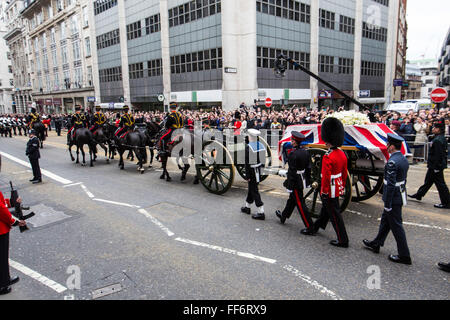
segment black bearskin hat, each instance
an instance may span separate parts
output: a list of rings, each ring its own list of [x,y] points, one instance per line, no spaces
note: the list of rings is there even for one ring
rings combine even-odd
[[[344,141],[345,132],[344,127],[341,121],[336,118],[331,117],[324,120],[321,127],[321,132],[322,140],[330,144],[335,147],[339,147],[343,145]]]

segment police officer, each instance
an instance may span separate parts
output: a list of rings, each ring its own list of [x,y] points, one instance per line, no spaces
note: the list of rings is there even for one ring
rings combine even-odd
[[[128,113],[129,111],[129,107],[130,106],[126,105],[123,108],[123,114],[120,119],[119,126],[115,133],[115,137],[120,138],[120,134],[122,134],[132,130],[134,127],[135,121],[134,117],[130,114]]]
[[[101,111],[101,106],[98,106],[98,105],[94,108],[96,109],[96,113],[94,114],[92,118],[90,131],[93,132],[99,128],[106,122],[106,118],[104,114]]]
[[[347,178],[347,158],[344,152],[337,148],[343,145],[345,133],[343,125],[341,121],[335,118],[326,118],[322,124],[321,129],[321,133],[322,139],[326,144],[329,149],[322,159],[321,182],[321,188],[320,192],[322,201],[322,207],[320,215],[314,224],[313,232],[305,232],[304,235],[314,235],[320,228],[325,229],[330,219],[337,236],[337,240],[332,240],[330,244],[337,247],[347,248],[349,241],[344,222],[340,210],[339,199],[345,192],[345,185]]]
[[[305,140],[305,136],[301,132],[293,131],[291,138],[291,143],[293,148],[288,156],[289,171],[281,170],[278,175],[285,176],[287,173],[287,179],[284,184],[290,195],[285,208],[282,212],[278,210],[276,211],[276,215],[284,225],[286,219],[289,219],[296,206],[306,229],[301,230],[301,234],[310,234],[314,233],[312,220],[308,209],[305,204],[303,197],[303,190],[309,185],[311,172],[311,166],[309,154],[301,144]]]
[[[263,144],[257,140],[261,133],[259,130],[253,129],[248,130],[248,135],[245,151],[245,169],[246,179],[248,182],[248,192],[245,205],[246,206],[241,208],[241,212],[248,214],[251,214],[251,205],[255,202],[257,209],[257,213],[253,214],[252,218],[256,220],[265,220],[264,206],[258,189],[258,185],[261,180],[262,171],[264,167],[266,158],[266,150]]]
[[[28,156],[32,168],[33,174],[33,179],[29,180],[34,184],[40,183],[42,182],[41,169],[40,171],[39,160],[40,156],[39,147],[39,140],[36,135],[36,131],[32,128],[29,133],[30,138],[27,144],[26,152],[26,156]]]
[[[182,116],[177,110],[178,107],[177,104],[172,102],[171,104],[170,102],[170,112],[166,117],[164,121],[164,126],[166,130],[165,134],[160,138],[161,144],[162,152],[165,152],[167,149],[167,144],[171,141],[171,137],[173,133],[175,130],[183,127],[183,118]]]
[[[76,130],[87,126],[87,120],[84,114],[81,113],[81,106],[77,105],[75,108],[75,114],[72,115],[71,120],[72,128],[68,131],[67,136],[67,144],[70,145],[70,141],[71,141],[75,140]]]
[[[378,234],[373,241],[363,240],[364,245],[375,253],[379,253],[380,247],[385,245],[384,244],[390,230],[392,232],[397,243],[398,255],[389,255],[389,260],[398,263],[406,264],[410,265],[412,263],[404,229],[402,223],[402,206],[406,205],[406,182],[409,165],[407,160],[401,152],[402,145],[405,140],[400,136],[393,134],[388,134],[388,151],[391,155],[389,160],[386,165],[384,174],[385,178],[383,195],[384,209],[382,216]]]
[[[35,108],[33,108],[32,107],[31,112],[28,116],[28,125],[31,130],[32,128],[34,123],[38,122],[40,121],[39,114],[37,114],[37,112]]]
[[[435,204],[434,207],[442,209],[450,209],[450,198],[449,191],[444,178],[444,171],[447,167],[448,149],[448,144],[445,138],[445,122],[442,120],[437,120],[434,124],[432,132],[435,136],[432,141],[428,156],[428,170],[425,179],[424,185],[420,187],[417,193],[413,195],[407,195],[410,197],[420,201],[425,195],[434,183],[438,190],[441,202],[440,204]]]

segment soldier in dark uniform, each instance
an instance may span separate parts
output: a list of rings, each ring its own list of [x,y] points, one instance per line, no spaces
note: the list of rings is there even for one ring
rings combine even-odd
[[[84,114],[81,113],[81,106],[76,106],[75,109],[76,113],[72,115],[71,120],[72,128],[68,131],[67,136],[67,144],[70,145],[70,141],[75,139],[76,130],[80,128],[83,128],[87,126],[87,120]]]
[[[309,154],[301,144],[305,140],[305,136],[302,133],[294,131],[292,134],[291,141],[293,148],[288,157],[289,170],[280,171],[278,175],[285,176],[287,173],[287,179],[284,184],[290,195],[285,208],[282,212],[277,209],[276,214],[282,224],[292,215],[293,210],[297,207],[306,229],[301,230],[301,233],[306,234],[313,233],[313,223],[309,211],[305,204],[303,197],[303,191],[310,183],[309,178],[311,174],[311,166]]]
[[[176,103],[170,103],[170,112],[166,117],[164,121],[165,122],[164,126],[166,130],[166,131],[160,139],[161,143],[162,152],[166,152],[168,143],[171,141],[171,137],[174,131],[183,127],[183,119],[181,114],[177,111],[177,107],[178,107]]]
[[[330,219],[337,236],[337,240],[330,241],[330,244],[337,247],[347,248],[349,241],[348,237],[340,209],[339,201],[339,197],[345,194],[345,186],[347,178],[347,158],[344,152],[338,148],[343,145],[345,133],[344,127],[341,121],[335,118],[326,118],[322,124],[321,131],[322,140],[324,141],[329,149],[322,159],[321,182],[321,188],[320,192],[322,201],[322,207],[320,215],[314,224],[313,231],[303,233],[306,235],[314,235],[320,228],[325,229]]]
[[[61,132],[62,128],[63,120],[61,115],[57,115],[54,119],[55,127],[56,132],[58,136],[61,136]]]
[[[126,105],[123,108],[123,114],[120,119],[119,126],[115,133],[115,138],[119,138],[124,134],[134,129],[135,120],[133,116],[127,112],[129,112],[129,107],[130,106]]]
[[[39,122],[40,120],[39,114],[37,113],[35,108],[32,108],[30,113],[27,118],[28,118],[28,123],[29,129],[31,129],[33,128],[33,124]]]
[[[101,111],[101,107],[97,105],[95,108],[96,109],[96,113],[92,116],[91,125],[90,131],[94,133],[97,129],[101,127],[106,121],[106,117],[105,116]]]
[[[40,171],[39,160],[40,156],[39,145],[40,145],[39,140],[36,135],[36,132],[33,128],[29,133],[30,138],[27,144],[26,152],[26,156],[28,156],[32,168],[33,174],[33,179],[29,180],[34,184],[40,183],[42,182],[41,169]]]
[[[364,245],[375,253],[379,253],[380,247],[384,246],[385,240],[391,230],[397,243],[398,255],[390,255],[389,260],[397,263],[401,263],[410,265],[412,263],[404,229],[402,223],[402,206],[406,205],[406,186],[407,174],[409,167],[408,161],[401,152],[402,143],[405,141],[402,137],[392,134],[388,134],[388,151],[391,155],[385,167],[385,176],[383,196],[384,208],[378,234],[373,241],[363,240]]]
[[[245,167],[246,179],[248,182],[248,192],[245,205],[246,206],[241,208],[241,212],[248,214],[251,214],[251,206],[254,202],[257,207],[257,213],[253,214],[252,218],[256,220],[265,220],[264,206],[258,189],[258,185],[260,182],[260,178],[265,164],[266,150],[263,144],[257,140],[259,135],[260,137],[261,132],[252,128],[248,132],[248,140],[245,149]]]
[[[448,149],[448,144],[445,137],[445,124],[443,120],[438,120],[434,125],[432,131],[435,136],[432,141],[428,156],[428,170],[425,179],[424,186],[420,187],[417,193],[413,195],[407,195],[410,197],[420,201],[434,184],[435,184],[438,190],[441,202],[440,204],[435,204],[435,208],[450,209],[450,198],[449,191],[444,178],[444,171],[447,167]]]

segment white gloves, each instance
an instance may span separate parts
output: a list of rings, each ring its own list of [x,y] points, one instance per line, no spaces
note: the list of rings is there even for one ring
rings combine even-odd
[[[284,170],[279,170],[278,175],[282,177],[287,177],[287,174],[288,170],[286,170],[282,169]]]
[[[385,208],[383,209],[387,212],[391,212],[392,210],[392,208],[388,209],[389,208]]]

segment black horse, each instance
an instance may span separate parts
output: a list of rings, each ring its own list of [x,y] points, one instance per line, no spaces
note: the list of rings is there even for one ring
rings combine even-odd
[[[161,129],[161,127],[155,122],[147,122],[145,123],[136,125],[136,130],[140,135],[143,140],[144,145],[149,148],[150,154],[149,168],[152,168],[152,165],[154,157],[154,150],[156,146],[157,139],[156,138]],[[147,163],[147,154],[145,151],[145,156],[144,163]],[[135,160],[132,156],[131,161]]]
[[[79,164],[79,152],[81,148],[83,159],[82,166],[86,166],[85,154],[83,146],[87,144],[89,148],[90,160],[90,166],[93,167],[93,159],[95,155],[95,143],[93,138],[93,134],[86,128],[78,128],[75,133],[75,138],[70,137],[69,144],[69,151],[72,161],[75,161],[75,158],[73,157],[71,149],[73,145],[77,145],[77,152],[76,150],[77,156],[76,163]]]
[[[108,146],[110,146],[110,141],[107,130],[106,125],[100,127],[93,132],[94,148],[94,161],[96,161],[97,157],[97,145],[99,145],[105,152],[106,162],[109,163],[108,150]]]
[[[136,131],[129,131],[119,136],[114,136],[114,143],[120,157],[119,166],[121,170],[124,170],[124,164],[123,155],[126,150],[133,152],[138,160],[138,166],[137,170],[143,174],[145,171],[143,167],[146,156],[146,149],[145,142],[140,133]]]
[[[46,138],[45,133],[46,129],[44,124],[41,122],[35,122],[32,127],[36,132],[36,136],[37,136],[40,142],[40,147],[42,150],[43,146],[43,142],[44,142]]]

